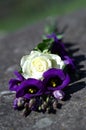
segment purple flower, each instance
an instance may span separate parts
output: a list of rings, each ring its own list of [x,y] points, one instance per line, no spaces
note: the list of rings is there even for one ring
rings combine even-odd
[[[44,86],[45,86],[47,91],[45,92],[49,93],[47,92],[52,92],[56,90],[61,90],[66,87],[69,83],[70,82],[70,78],[68,74],[66,72],[66,74],[62,71],[64,70],[53,68],[51,69],[50,69],[43,74],[44,80],[43,79]]]
[[[64,56],[67,55],[67,51],[66,53],[64,45],[61,40],[58,39],[55,33],[54,33],[50,35],[47,35],[47,38],[53,38],[54,39],[54,43],[52,45],[51,49],[51,53],[56,54],[58,54],[63,60],[64,58]]]
[[[9,89],[12,91],[17,91],[18,87],[21,82],[25,80],[24,78],[19,72],[15,71],[14,73],[17,77],[13,79],[12,78],[9,82]]]
[[[64,60],[65,58],[64,63],[71,69],[75,69],[75,66],[73,62],[73,58],[72,60],[69,56],[64,56]]]
[[[39,80],[31,78],[30,78],[26,80],[21,83],[17,92],[16,95],[17,98],[22,97],[27,98],[25,99],[30,99],[30,98],[38,96],[43,94],[44,90],[44,88],[43,83]]]
[[[51,53],[56,54],[58,54],[62,59],[63,61],[64,59],[65,64],[70,68],[67,68],[71,70],[76,68],[75,67],[75,66],[72,59],[69,57],[65,49],[65,47],[61,40],[58,39],[55,33],[54,33],[50,35],[47,35],[48,38],[53,38],[54,39],[54,43],[52,45],[51,49]]]
[[[53,94],[56,99],[61,99],[59,100],[63,99],[64,95],[65,95],[63,91],[61,90],[55,90],[53,93]]]

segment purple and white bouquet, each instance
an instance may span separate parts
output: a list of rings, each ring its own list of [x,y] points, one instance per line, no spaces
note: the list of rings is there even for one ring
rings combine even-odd
[[[15,91],[15,97],[13,107],[18,110],[23,110],[24,115],[26,116],[32,111],[44,112],[48,111],[49,112],[56,111],[57,107],[58,109],[58,104],[59,100],[62,100],[65,96],[65,89],[69,84],[71,80],[69,71],[74,71],[75,67],[73,61],[68,55],[66,51],[63,43],[61,37],[60,37],[54,33],[51,34],[46,36],[47,37],[33,49],[30,54],[26,55],[21,58],[20,64],[21,68],[20,71],[15,71],[16,78],[10,79],[9,84],[9,88],[11,91]]]

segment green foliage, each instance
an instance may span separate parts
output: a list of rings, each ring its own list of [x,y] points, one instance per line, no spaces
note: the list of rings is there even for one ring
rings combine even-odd
[[[21,70],[17,71],[21,74],[22,74],[22,68],[19,69]]]
[[[29,24],[31,24],[35,21],[37,21],[41,19],[43,19],[48,16],[56,16],[60,14],[60,15],[65,13],[69,13],[69,12],[74,10],[77,9],[81,8],[86,7],[86,0],[35,0],[37,1],[33,0],[0,0],[0,30],[13,31],[21,27],[25,26]]]
[[[57,37],[59,40],[63,38],[63,35],[62,34],[58,34]]]
[[[52,45],[54,41],[54,39],[44,39],[41,44],[40,42],[34,50],[43,52],[43,51],[47,50],[47,52],[49,52]]]

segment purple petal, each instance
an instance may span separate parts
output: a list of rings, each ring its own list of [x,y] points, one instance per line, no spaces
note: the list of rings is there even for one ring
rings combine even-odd
[[[46,93],[49,91],[61,90],[69,84],[70,80],[70,79],[69,75],[64,73],[63,70],[54,68],[53,69],[49,69],[49,70],[45,72],[43,76],[44,78],[43,82],[46,88]],[[57,84],[54,88],[52,85],[51,83],[50,85],[50,81],[56,79],[57,80],[56,83]]]
[[[51,33],[53,34],[47,35],[47,38],[51,39],[52,37],[57,43],[58,41],[58,40],[55,33]]]
[[[19,86],[20,83],[21,85],[21,81],[22,83],[25,79],[24,78],[19,72],[15,71],[14,73],[17,77],[18,78],[11,79],[9,82],[9,89],[12,91],[17,91]]]
[[[9,82],[9,89],[12,91],[17,91],[18,87],[18,84],[21,82],[17,79],[11,79]]]
[[[61,86],[58,86],[58,90],[60,90],[66,87],[70,82],[70,78],[68,74],[66,74],[65,79],[62,84]]]
[[[26,80],[21,83],[17,92],[16,95],[17,99],[19,97],[24,97],[28,99],[32,97],[41,95],[44,91],[44,87],[42,82],[39,80],[31,78],[30,78]],[[33,88],[33,86],[36,91],[37,89],[37,92],[36,93],[32,93],[32,94],[28,92],[29,87],[30,88]]]
[[[70,69],[75,69],[75,66],[72,59],[68,56],[64,56],[64,63],[69,66],[72,68]]]
[[[22,80],[23,82],[24,78],[18,71],[14,71],[14,73],[21,82]]]
[[[47,38],[53,38],[54,40],[54,42],[51,49],[51,53],[55,54],[59,54],[57,55],[61,56],[62,59],[64,59],[64,56],[67,55],[67,52],[66,52],[64,44],[63,44],[60,39],[59,41],[55,33],[54,33],[50,35],[47,35]]]
[[[43,74],[43,76],[46,80],[52,76],[53,77],[57,76],[62,80],[66,79],[65,78],[65,76],[62,70],[60,69],[59,69],[54,68],[50,69]]]

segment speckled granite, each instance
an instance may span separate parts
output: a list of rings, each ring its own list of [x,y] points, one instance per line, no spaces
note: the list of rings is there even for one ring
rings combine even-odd
[[[37,23],[31,26],[13,33],[9,34],[2,38],[0,38],[0,130],[40,130],[38,129],[44,130],[42,129],[49,130],[85,130],[86,128],[86,86],[85,82],[86,78],[85,79],[86,73],[86,59],[85,61],[86,50],[86,9],[81,10],[68,15],[59,17],[57,19],[57,26],[60,33],[63,29],[64,31],[64,40],[66,47],[75,59],[77,68],[77,72],[79,76],[77,80],[72,83],[68,92],[70,94],[70,98],[67,98],[63,105],[61,109],[58,109],[56,114],[49,114],[45,113],[45,114],[33,112],[26,118],[22,116],[22,113],[14,110],[12,107],[12,103],[14,98],[14,94],[10,93],[8,90],[8,83],[9,79],[13,76],[13,71],[18,69],[19,67],[19,62],[22,56],[30,52],[37,43],[41,41],[41,35],[42,35],[44,30],[43,30],[46,23],[46,21],[43,21],[39,23]]]

